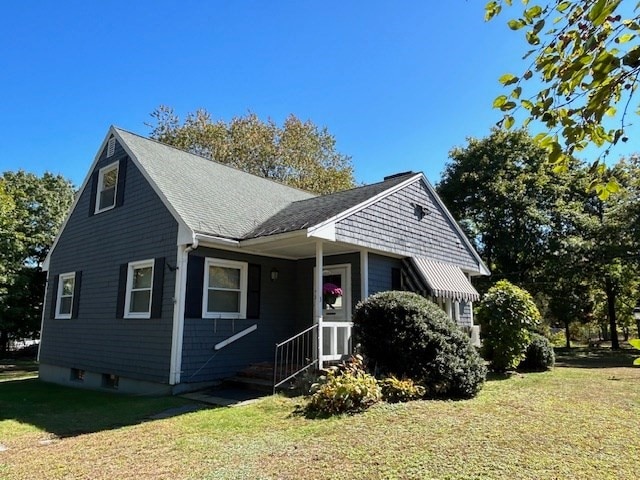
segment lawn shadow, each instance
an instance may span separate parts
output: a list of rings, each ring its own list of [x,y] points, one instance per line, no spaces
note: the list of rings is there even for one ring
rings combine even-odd
[[[36,378],[19,379],[0,381],[0,422],[7,420],[14,420],[20,423],[32,425],[58,437],[69,437],[117,428],[184,414],[207,406],[193,403],[181,398],[168,396],[160,397],[135,396],[122,394],[79,389],[41,382]]]
[[[555,366],[560,367],[589,368],[610,368],[631,367],[635,358],[638,357],[638,351],[630,348],[622,348],[619,350],[614,350],[604,347],[578,347],[574,348],[555,348],[556,361]]]

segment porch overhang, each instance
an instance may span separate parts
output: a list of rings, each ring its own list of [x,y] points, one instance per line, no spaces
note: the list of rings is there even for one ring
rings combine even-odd
[[[480,299],[480,296],[461,269],[455,265],[447,264],[420,257],[410,257],[403,259],[403,264],[405,268],[406,279],[409,283],[411,289],[419,292],[426,290],[433,296],[443,298],[450,298],[455,300],[476,301]]]

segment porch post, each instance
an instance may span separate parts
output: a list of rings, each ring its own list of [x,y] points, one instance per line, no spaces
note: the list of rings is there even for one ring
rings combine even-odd
[[[318,369],[323,369],[323,362],[322,358],[323,352],[323,296],[322,292],[323,288],[322,282],[323,278],[323,245],[322,240],[318,239],[316,242],[316,253],[315,286],[316,290],[315,294],[314,317],[315,315],[314,323],[318,324],[317,343]]]

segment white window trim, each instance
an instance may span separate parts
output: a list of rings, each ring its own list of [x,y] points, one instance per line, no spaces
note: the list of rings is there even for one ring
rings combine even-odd
[[[203,286],[202,311],[203,318],[217,318],[242,319],[246,318],[248,273],[248,263],[214,258],[206,258],[205,263],[205,272]],[[217,266],[229,268],[235,268],[240,270],[240,312],[236,313],[230,312],[208,312],[209,268],[211,266]]]
[[[151,308],[153,300],[154,263],[156,262],[153,259],[138,261],[128,263],[124,313],[124,318],[128,318],[149,319],[151,316]],[[130,312],[130,308],[131,296],[133,284],[134,270],[141,268],[147,268],[151,266],[151,283],[149,299],[149,307],[147,312]]]
[[[58,287],[56,299],[56,306],[55,319],[71,319],[73,312],[73,306],[75,291],[75,276],[76,276],[75,272],[68,272],[59,275],[58,282]],[[71,297],[71,307],[69,313],[61,313],[60,311],[63,288],[64,281],[71,278],[73,279],[73,287]]]
[[[118,184],[119,170],[119,162],[116,161],[104,167],[99,170],[97,188],[96,187],[95,209],[94,213],[96,214],[104,212],[110,210],[114,208],[116,204]],[[100,196],[103,188],[104,175],[112,170],[116,170],[116,182],[114,190],[113,204],[107,207],[100,209]]]

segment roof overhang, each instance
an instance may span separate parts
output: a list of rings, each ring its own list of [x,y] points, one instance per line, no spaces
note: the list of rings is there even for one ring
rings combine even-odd
[[[433,296],[443,298],[450,298],[455,300],[474,301],[478,301],[480,296],[465,274],[459,267],[450,264],[446,264],[421,257],[411,257],[402,261],[404,262],[409,278],[415,282],[414,289],[421,290],[428,290]]]

